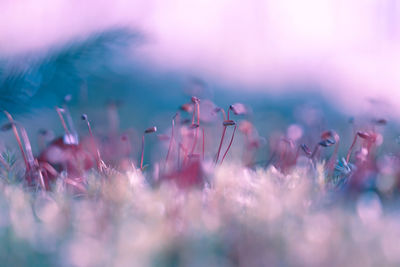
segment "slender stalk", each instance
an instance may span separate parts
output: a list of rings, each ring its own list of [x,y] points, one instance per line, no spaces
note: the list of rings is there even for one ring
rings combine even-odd
[[[56,110],[60,119],[62,125],[66,134],[68,139],[70,138],[70,133],[68,129],[67,125],[62,114],[62,109],[61,109],[57,107],[56,106]]]
[[[197,127],[195,133],[194,141],[191,149],[190,154],[191,155],[193,154],[196,147],[197,143],[199,128],[200,127]]]
[[[168,162],[169,157],[171,149],[172,149],[172,147],[174,139],[174,131],[175,121],[175,117],[172,121],[171,136],[168,149],[165,161]]]
[[[57,176],[58,174],[57,170],[51,165],[47,162],[41,162],[40,164],[40,168],[44,170],[48,173],[49,173],[54,176]]]
[[[144,133],[142,136],[142,145],[141,154],[140,169],[143,170],[143,166],[144,150],[144,141],[145,143],[144,137]]]
[[[227,126],[224,125],[223,128],[224,126],[223,131],[221,137],[219,146],[216,156],[215,160],[215,164],[219,163],[218,162],[221,149],[224,139],[226,131]]]
[[[222,112],[223,116],[223,120],[226,121],[227,119],[226,118],[226,114],[224,110],[224,109],[221,108],[220,111]],[[229,109],[228,111],[228,117],[229,115]]]
[[[200,125],[200,106],[198,102],[196,102],[197,110],[197,124]]]
[[[16,126],[12,116],[11,115],[11,114],[6,111],[4,111],[4,112],[8,119],[11,124],[12,129],[20,150],[26,167],[26,169],[27,173],[30,169],[30,165],[28,163],[28,161],[24,151],[20,137]],[[29,176],[28,180],[29,184],[31,182]]]
[[[188,149],[181,143],[180,142],[180,146],[184,152],[184,154],[183,159],[184,157],[183,165],[185,165],[185,160],[188,156]]]
[[[192,114],[192,121],[191,119],[192,126],[195,122],[196,109],[197,103],[194,103],[194,106]]]
[[[202,130],[202,156],[203,162],[205,157],[205,155],[204,157],[205,153],[205,131],[203,127]]]
[[[144,143],[145,135],[148,134],[153,133],[157,131],[157,127],[155,126],[148,128],[144,131],[142,138],[142,149],[141,158],[141,162],[140,166],[141,170],[143,170],[143,166],[144,150]]]
[[[197,144],[198,135],[199,135],[200,117],[200,110],[199,103],[197,100],[195,103],[195,108],[193,112],[192,123],[193,126],[194,124],[194,118],[195,110],[197,110],[197,123],[196,127],[195,134],[192,147],[189,154],[187,155],[193,155],[195,149]],[[185,156],[185,163],[188,160]]]
[[[71,137],[75,139],[76,140],[72,140],[76,143],[78,143],[78,134],[75,128],[75,126],[72,117],[66,104],[64,104],[63,107],[67,122],[70,130],[71,136]]]
[[[179,142],[178,148],[177,163],[177,168],[180,169],[180,163],[181,151],[180,153],[181,149],[181,143]]]
[[[226,131],[227,126],[225,125],[222,126],[224,127],[223,130],[219,146],[215,159],[215,164],[217,164],[219,159],[221,149],[224,139]],[[226,114],[224,110],[225,109],[219,108],[218,110],[222,112],[223,116],[223,121],[224,123],[227,119],[226,118]],[[229,115],[229,108],[228,110],[228,117]]]
[[[50,189],[49,186],[46,185],[44,177],[42,172],[40,170],[38,171],[39,181],[41,186],[43,190],[48,190]]]
[[[93,134],[90,122],[89,121],[86,114],[83,114],[82,117],[83,120],[86,121],[90,137],[95,147],[96,151],[96,157],[95,155],[96,160],[96,164],[99,171],[102,171],[103,169],[104,164],[101,158],[100,150],[99,149],[96,143],[96,141]]]
[[[330,159],[329,158],[328,167],[332,172],[334,169],[336,160],[338,152],[339,145],[339,141],[337,141],[335,147],[334,151]]]
[[[38,166],[35,161],[32,150],[30,141],[26,131],[25,128],[20,125],[19,124],[20,128],[21,136],[23,140],[25,147],[25,152],[29,166],[31,171],[34,170],[36,172],[35,168],[35,164],[37,168]],[[38,174],[39,173],[34,173],[36,174],[34,175]]]
[[[183,144],[180,141],[178,151],[178,169],[180,169],[180,154],[181,148],[184,152],[183,158],[184,160],[187,156],[188,152],[187,148],[185,148]],[[184,162],[183,161],[182,166],[186,163]]]
[[[229,144],[224,154],[220,164],[222,164],[231,146],[235,135],[235,130],[236,132],[237,125],[235,124],[231,139]]]
[[[175,117],[175,122],[176,126],[174,128],[178,129],[179,130],[175,131],[174,138],[176,139],[177,147],[177,168],[180,169],[180,162],[181,152],[180,150],[181,138],[182,140],[181,135],[179,129],[181,128],[181,124],[180,119],[181,121],[180,114],[179,112],[178,112]]]
[[[357,132],[354,137],[353,141],[348,151],[346,158],[346,163],[349,163],[349,160],[353,149],[357,140],[358,134],[357,136]]]
[[[84,193],[88,192],[87,191],[85,187],[80,183],[77,182],[72,179],[68,178],[66,178],[65,177],[64,182],[75,187],[80,190]]]

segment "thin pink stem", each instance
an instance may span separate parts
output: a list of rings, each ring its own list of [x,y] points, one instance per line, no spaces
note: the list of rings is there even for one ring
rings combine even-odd
[[[180,143],[180,146],[184,152],[183,159],[183,160],[182,166],[185,166],[188,160],[189,154],[188,148],[187,148],[182,144],[184,143]]]
[[[166,157],[166,160],[164,161],[168,162],[169,157],[171,149],[172,149],[172,147],[174,139],[174,131],[175,119],[173,119],[172,122],[171,136],[168,149]]]
[[[144,150],[144,146],[145,138],[143,133],[142,140],[142,145],[141,154],[140,169],[143,170],[143,166]]]
[[[223,116],[223,120],[226,121],[226,114],[224,110],[224,109],[221,108],[220,111],[222,112]]]
[[[41,169],[40,168],[39,173],[40,182],[44,190],[50,190],[50,187],[48,183],[48,175],[46,171],[46,170]]]
[[[70,133],[67,126],[63,116],[61,112],[61,109],[57,107],[56,106],[56,110],[57,112],[63,127],[68,139],[70,138]]]
[[[186,166],[185,165],[187,161],[188,155],[188,149],[181,143],[179,143],[179,147],[178,151],[180,151],[182,149],[184,153],[183,155],[183,159],[182,166]],[[178,154],[178,169],[179,167],[179,162],[180,164],[179,160],[180,154]]]
[[[226,132],[226,128],[228,127],[224,126],[220,142],[218,150],[215,161],[215,164],[219,163],[218,162],[220,153],[224,138]]]
[[[191,155],[193,154],[197,144],[198,135],[199,127],[197,127],[196,130],[193,144],[191,150],[190,155]]]
[[[50,173],[51,175],[56,177],[57,175],[58,177],[58,173],[57,170],[53,167],[47,162],[41,162],[40,165],[39,165],[41,169],[46,171],[46,173]]]
[[[22,127],[19,123],[20,133],[21,131],[21,136],[25,146],[25,153],[27,158],[28,164],[29,164],[31,169],[34,167],[35,161],[32,150],[31,144],[28,136],[26,131],[24,127]]]
[[[192,116],[192,126],[194,124],[195,118],[196,109],[194,106]],[[193,105],[196,106],[196,103]]]
[[[15,123],[11,114],[6,111],[4,111],[4,112],[8,119],[11,124],[12,129],[20,150],[26,167],[26,169],[27,173],[30,169],[30,165],[29,167],[28,161],[25,154],[22,144],[18,131],[15,125]],[[28,182],[31,183],[30,178],[28,178]]]
[[[220,164],[222,164],[232,144],[234,137],[237,126],[236,124],[235,124],[231,139],[229,144],[224,154]]]
[[[65,112],[64,112],[67,122],[69,126],[70,132],[72,135],[73,140],[74,142],[78,142],[78,140],[76,138],[78,137],[74,124],[73,120],[70,113],[67,105],[65,103],[63,106]]]
[[[205,131],[203,127],[202,129],[202,158],[204,161],[205,149]]]
[[[84,193],[88,192],[87,191],[86,189],[82,184],[75,181],[69,178],[66,178],[65,177],[64,182],[75,187],[80,190]]]
[[[180,163],[181,151],[180,153],[181,149],[180,142],[179,142],[178,146],[178,150],[177,153],[178,151],[177,160],[177,166],[179,170],[180,168]]]
[[[200,125],[200,106],[198,102],[196,103],[197,109],[197,124]]]
[[[358,137],[357,133],[356,133],[352,143],[348,151],[346,158],[346,162],[348,163],[353,149],[357,140],[357,135]]]
[[[189,155],[193,155],[195,149],[197,144],[198,135],[200,123],[200,109],[199,104],[197,101],[195,104],[197,112],[197,125],[194,139],[192,147]],[[192,124],[193,125],[194,123],[194,117],[193,115]],[[185,157],[185,161],[187,160]],[[193,113],[194,115],[194,110]]]
[[[96,151],[96,161],[98,170],[102,171],[102,162],[101,158],[100,151],[96,143],[96,141],[93,134],[89,120],[86,120],[89,132],[89,134],[95,147]]]

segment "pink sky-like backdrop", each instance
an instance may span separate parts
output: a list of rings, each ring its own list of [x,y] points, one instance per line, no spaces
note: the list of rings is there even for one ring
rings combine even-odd
[[[236,0],[206,0],[198,1],[176,0],[92,0],[85,1],[49,0],[2,0],[0,4],[0,50],[2,55],[12,55],[31,50],[44,49],[115,26],[127,26],[141,31],[149,38],[146,44],[136,49],[135,54],[155,68],[163,70],[190,70],[203,76],[228,84],[239,84],[257,88],[271,88],[276,91],[288,84],[299,83],[313,83],[323,88],[322,94],[335,99],[347,111],[361,113],[370,107],[366,99],[373,98],[383,102],[388,109],[400,110],[400,2],[393,0],[257,0],[250,1]]]

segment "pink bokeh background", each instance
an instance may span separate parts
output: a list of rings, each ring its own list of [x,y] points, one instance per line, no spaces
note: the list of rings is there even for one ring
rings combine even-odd
[[[375,107],[376,103],[387,112],[400,111],[400,2],[396,0],[257,0],[250,1],[236,0],[205,0],[199,1],[177,0],[92,0],[85,1],[69,0],[2,0],[0,4],[0,53],[6,56],[34,50],[46,49],[114,26],[126,26],[144,33],[148,41],[134,51],[135,55],[154,68],[162,70],[189,70],[206,78],[217,79],[222,83],[240,85],[279,93],[290,84],[315,84],[320,92],[342,107],[345,112],[362,113]],[[372,107],[370,99],[374,99]]]

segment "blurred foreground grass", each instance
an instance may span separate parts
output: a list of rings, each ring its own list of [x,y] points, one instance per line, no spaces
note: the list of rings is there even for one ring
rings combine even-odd
[[[283,175],[274,168],[251,170],[229,164],[207,171],[209,182],[204,189],[180,190],[172,183],[163,183],[159,188],[151,188],[145,181],[141,172],[133,171],[106,178],[94,172],[88,178],[88,196],[71,195],[59,180],[55,192],[28,192],[16,184],[7,184],[1,179],[0,188],[0,260],[2,266],[397,266],[400,262],[399,249],[400,227],[399,214],[396,207],[385,207],[376,193],[366,191],[357,195],[347,196],[329,190],[321,165],[315,169],[307,167],[297,167],[290,175]]]

